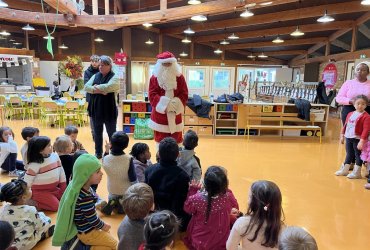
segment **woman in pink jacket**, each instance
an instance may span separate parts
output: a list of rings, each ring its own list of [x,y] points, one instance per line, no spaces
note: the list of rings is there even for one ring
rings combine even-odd
[[[370,80],[366,79],[369,74],[369,66],[365,63],[361,63],[356,66],[355,71],[355,79],[348,80],[344,83],[340,89],[336,98],[336,101],[343,106],[341,114],[342,125],[344,125],[347,116],[349,112],[355,111],[355,109],[352,102],[355,97],[359,95],[366,95],[370,100]],[[367,105],[366,112],[370,114],[370,106]]]

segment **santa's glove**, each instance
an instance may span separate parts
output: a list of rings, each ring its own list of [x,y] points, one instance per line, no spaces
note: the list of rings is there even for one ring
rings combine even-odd
[[[175,98],[177,99],[172,99],[168,105],[169,108],[170,106],[170,110],[176,113],[176,114],[180,114],[181,113],[183,108],[182,109],[182,105],[181,101],[178,100],[180,99]]]

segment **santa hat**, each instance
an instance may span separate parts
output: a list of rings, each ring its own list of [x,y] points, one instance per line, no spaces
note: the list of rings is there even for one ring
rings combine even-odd
[[[166,51],[166,52],[161,53],[157,55],[157,63],[176,63],[177,61],[177,60],[174,55],[170,52]]]

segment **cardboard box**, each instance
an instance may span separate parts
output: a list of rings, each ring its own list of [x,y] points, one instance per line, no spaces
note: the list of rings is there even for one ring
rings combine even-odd
[[[188,115],[184,116],[185,118],[185,124],[188,125],[198,125],[198,117],[196,116],[189,116]]]
[[[300,136],[301,134],[301,130],[297,129],[286,129],[284,130],[283,131],[283,136]]]
[[[187,105],[185,108],[185,114],[188,115],[196,115]]]
[[[213,119],[204,118],[198,117],[198,125],[212,125],[213,123]]]
[[[212,126],[200,126],[202,127],[198,127],[198,135],[213,135],[213,133]]]
[[[129,104],[124,104],[123,107],[123,112],[130,112],[131,110],[131,105]]]
[[[189,130],[193,130],[194,132],[198,134],[198,127],[196,126],[184,126],[184,133],[185,133]]]

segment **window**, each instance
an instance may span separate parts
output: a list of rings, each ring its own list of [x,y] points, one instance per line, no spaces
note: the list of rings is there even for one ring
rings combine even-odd
[[[202,88],[202,90],[205,86],[205,70],[203,69],[189,69],[188,72],[188,83],[187,83],[189,88],[194,89]]]
[[[228,70],[215,70],[213,76],[213,85],[214,89],[228,89],[230,84],[230,71]]]

